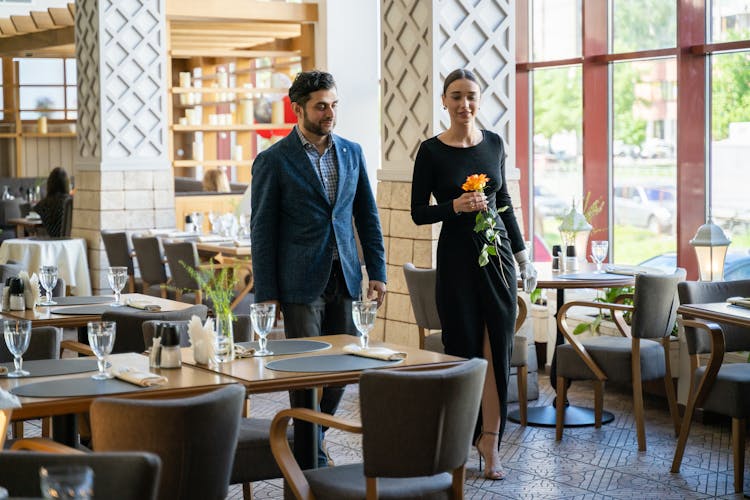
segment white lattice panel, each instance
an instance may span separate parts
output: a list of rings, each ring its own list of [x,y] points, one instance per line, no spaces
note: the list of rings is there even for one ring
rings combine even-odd
[[[79,120],[82,138],[79,150],[82,157],[93,156],[109,161],[163,159],[167,157],[166,59],[164,0],[113,0],[97,1],[85,0],[77,2],[76,21],[78,41],[77,54],[79,65],[79,87],[83,95],[78,97],[82,108]]]

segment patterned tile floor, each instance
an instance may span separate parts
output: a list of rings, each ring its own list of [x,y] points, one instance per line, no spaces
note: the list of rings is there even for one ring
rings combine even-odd
[[[647,440],[648,452],[638,453],[633,421],[631,396],[627,392],[608,387],[605,393],[604,407],[615,415],[614,421],[598,430],[593,428],[566,429],[562,441],[558,443],[554,441],[554,428],[522,427],[509,421],[500,451],[508,476],[504,481],[490,481],[482,478],[478,470],[478,456],[473,448],[467,466],[466,499],[670,499],[743,498],[733,493],[731,434],[729,423],[707,425],[699,423],[693,424],[681,473],[672,475],[669,471],[676,442],[665,403],[656,397],[646,397]],[[327,433],[328,450],[337,464],[360,461],[360,437],[333,430]],[[286,392],[252,396],[252,416],[271,417],[279,410],[289,406]],[[282,480],[253,483],[254,499],[283,499]],[[356,386],[348,386],[337,416],[358,418],[358,394]],[[593,403],[591,386],[585,383],[574,383],[569,392],[569,399],[574,404],[589,406]],[[546,376],[540,376],[541,397],[530,405],[550,404],[554,396]],[[228,499],[242,499],[241,485],[230,487]],[[39,435],[37,421],[26,425],[26,435]],[[750,473],[746,473],[745,490],[750,492]]]
[[[509,421],[500,454],[509,476],[503,481],[484,480],[478,472],[478,455],[473,448],[468,462],[465,493],[467,499],[674,499],[743,498],[733,493],[731,434],[729,423],[706,425],[694,422],[680,474],[671,474],[669,470],[676,442],[665,402],[657,397],[646,397],[647,452],[638,453],[632,410],[632,399],[628,392],[607,386],[605,393],[605,409],[616,415],[614,421],[598,430],[593,428],[566,429],[562,441],[558,443],[554,441],[554,428],[522,427]],[[328,449],[334,461],[340,464],[360,461],[360,438],[337,431],[330,431],[327,435]],[[286,394],[271,394],[252,397],[252,414],[258,416],[271,416],[289,403]],[[282,482],[277,480],[254,483],[253,492],[256,499],[283,499]],[[356,386],[349,386],[337,416],[358,418],[358,395]],[[586,383],[574,383],[568,396],[572,403],[587,407],[593,403],[591,386]],[[550,404],[554,396],[545,375],[540,380],[541,397],[531,405]],[[229,499],[242,499],[242,488],[234,485],[230,490]],[[745,490],[750,492],[750,473],[746,473]]]

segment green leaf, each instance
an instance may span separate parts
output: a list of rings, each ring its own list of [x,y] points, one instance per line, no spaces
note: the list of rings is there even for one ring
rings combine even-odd
[[[590,330],[591,326],[591,323],[581,323],[577,325],[573,331],[573,335],[578,335],[586,331]]]
[[[498,213],[500,213],[504,212],[508,210],[509,206],[505,205],[507,206],[499,207],[497,210]]]
[[[497,251],[495,247],[493,246],[487,246],[486,251],[489,254],[495,256],[497,256]]]

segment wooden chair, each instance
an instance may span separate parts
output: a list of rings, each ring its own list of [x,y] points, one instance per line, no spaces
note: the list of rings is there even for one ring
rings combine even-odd
[[[487,363],[484,359],[474,358],[451,368],[422,371],[369,370],[363,373],[360,380],[361,423],[349,421],[309,409],[295,408],[281,411],[274,418],[271,429],[271,448],[289,486],[296,499],[341,498],[463,498],[465,467],[478,414]],[[290,418],[298,419],[347,431],[362,434],[363,463],[313,469],[302,471],[296,461],[286,438]]]
[[[699,408],[731,417],[732,421],[732,441],[735,493],[742,493],[744,484],[745,432],[747,419],[750,415],[750,363],[722,363],[726,352],[750,350],[750,337],[746,328],[734,325],[682,319],[690,359],[691,375],[689,395],[670,472],[679,472],[695,410]],[[684,304],[722,302],[733,296],[750,296],[750,279],[725,282],[683,282],[678,285],[680,302]],[[710,354],[707,366],[700,366],[699,358],[701,354]]]
[[[403,267],[406,282],[413,310],[419,331],[419,348],[444,353],[440,332],[429,335],[429,330],[441,330],[441,325],[438,313],[435,294],[436,280],[436,269],[423,269],[415,267],[412,263],[406,263]],[[519,408],[519,424],[527,426],[528,402],[528,340],[525,336],[517,334],[525,321],[528,313],[528,307],[524,299],[519,297],[517,301],[518,310],[516,320],[513,352],[510,365],[516,370]]]
[[[679,419],[669,359],[669,339],[675,323],[677,303],[677,283],[685,278],[685,269],[678,269],[673,275],[651,275],[641,274],[636,277],[633,305],[588,301],[575,301],[567,303],[558,311],[558,325],[568,343],[557,346],[557,401],[556,440],[562,440],[567,385],[569,380],[593,380],[595,393],[595,427],[600,428],[602,419],[604,382],[611,381],[632,384],[633,402],[639,451],[646,451],[642,382],[648,380],[663,379],[676,434],[679,430]],[[567,322],[567,311],[576,305],[610,311],[621,336],[600,336],[582,339],[573,334]],[[628,326],[622,317],[625,311],[632,312],[632,324]]]

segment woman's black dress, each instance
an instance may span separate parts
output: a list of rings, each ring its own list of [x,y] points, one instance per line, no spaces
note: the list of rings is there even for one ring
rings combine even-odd
[[[505,183],[504,161],[505,155],[502,139],[495,133],[483,130],[483,140],[475,146],[464,148],[448,146],[435,137],[422,142],[418,152],[413,174],[411,212],[414,222],[421,225],[442,222],[437,251],[437,278],[436,299],[442,327],[442,337],[446,353],[469,358],[482,357],[483,333],[486,325],[488,331],[501,411],[500,437],[503,433],[507,412],[507,391],[516,312],[517,288],[513,254],[525,248],[523,238],[514,215],[510,197]],[[483,267],[478,264],[479,253],[485,240],[483,236],[474,232],[476,212],[457,214],[453,211],[452,201],[464,192],[461,187],[469,175],[486,173],[490,180],[484,191],[490,208],[508,206],[497,218],[497,226],[502,235],[501,259],[502,269],[497,258],[491,256],[489,264]],[[429,205],[431,194],[435,197],[438,205]]]

